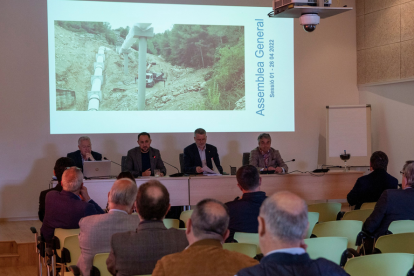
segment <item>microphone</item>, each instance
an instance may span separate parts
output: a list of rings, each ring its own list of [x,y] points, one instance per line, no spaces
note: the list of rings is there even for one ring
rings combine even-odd
[[[178,172],[174,174],[168,175],[171,177],[179,177],[184,176],[184,173],[180,173],[180,170],[176,167],[169,163],[165,161],[163,161],[163,162],[176,169]],[[155,156],[154,157],[155,159]]]
[[[105,160],[110,161],[110,162],[115,164],[121,167],[121,170],[123,170],[123,169],[122,165],[119,164],[113,161],[108,159],[105,157],[102,158]]]
[[[295,162],[295,159],[291,159],[293,160],[285,161],[284,160],[285,163],[290,162]]]

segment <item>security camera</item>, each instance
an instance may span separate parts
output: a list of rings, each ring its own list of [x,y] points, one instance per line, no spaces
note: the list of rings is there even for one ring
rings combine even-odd
[[[300,23],[303,27],[303,29],[307,32],[313,32],[316,28],[316,24],[317,26],[320,22],[320,16],[319,18],[318,14],[302,14],[299,19]]]

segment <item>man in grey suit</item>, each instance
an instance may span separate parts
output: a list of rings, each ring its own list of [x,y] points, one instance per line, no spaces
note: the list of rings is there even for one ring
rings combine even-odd
[[[139,187],[136,203],[138,215],[141,220],[136,231],[132,232],[118,233],[113,235],[111,241],[111,252],[106,262],[108,270],[112,275],[132,275],[151,274],[158,260],[166,255],[182,251],[188,246],[185,231],[172,228],[167,229],[162,222],[170,207],[168,190],[159,182],[153,179]]]
[[[249,164],[255,166],[258,170],[263,171],[275,171],[275,173],[288,173],[288,167],[283,160],[280,155],[279,151],[271,147],[271,139],[270,135],[266,133],[261,133],[258,138],[258,147],[251,151],[249,160]]]
[[[159,150],[155,149],[150,146],[152,141],[149,133],[143,132],[138,135],[138,143],[139,147],[136,147],[128,151],[126,162],[126,169],[132,173],[134,177],[143,176],[154,176],[154,170],[156,169],[160,170],[161,177],[162,176],[166,175],[166,169],[162,160]]]
[[[79,225],[80,227],[79,242],[81,250],[81,254],[77,264],[83,276],[89,276],[92,266],[94,255],[100,253],[110,253],[110,241],[113,234],[116,233],[135,230],[139,223],[139,217],[135,215],[130,215],[134,206],[137,193],[137,186],[135,182],[127,178],[121,178],[114,183],[108,195],[108,204],[110,211],[106,214],[89,216],[81,219]]]

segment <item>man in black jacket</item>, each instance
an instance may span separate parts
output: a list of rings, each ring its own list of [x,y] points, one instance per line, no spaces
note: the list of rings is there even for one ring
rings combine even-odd
[[[51,191],[54,190],[58,191],[62,191],[61,180],[62,182],[62,176],[65,170],[69,167],[71,167],[75,165],[73,160],[69,158],[65,157],[60,157],[56,162],[54,168],[54,175],[55,175],[58,182],[56,186],[53,188],[45,190],[40,193],[39,200],[39,210],[38,212],[39,220],[43,222],[43,220],[45,213],[45,204],[46,194]]]
[[[362,230],[372,235],[376,238],[386,234],[389,226],[393,221],[400,220],[414,220],[414,163],[409,163],[407,162],[403,168],[402,185],[402,189],[393,189],[384,191],[378,201],[373,212],[364,223]]]
[[[306,246],[303,239],[307,232],[308,225],[307,206],[303,199],[292,193],[288,192],[279,192],[268,198],[264,201],[260,210],[258,231],[260,247],[264,257],[258,265],[240,270],[237,274],[238,276],[287,275],[292,276],[296,275],[305,276],[319,276],[317,275],[335,276],[348,275],[341,267],[334,263],[323,258],[319,258],[315,260],[311,259],[305,250]]]
[[[357,181],[353,188],[347,196],[348,203],[351,205],[355,205],[355,210],[360,209],[361,205],[366,202],[377,202],[379,198],[384,191],[388,189],[398,189],[398,180],[394,177],[387,173],[388,158],[386,154],[380,151],[375,151],[372,155],[370,159],[370,170],[372,171],[370,174],[360,177]]]
[[[83,171],[83,165],[84,161],[98,161],[102,160],[102,156],[100,153],[92,151],[92,147],[90,138],[86,136],[83,136],[78,139],[78,146],[79,150],[72,152],[67,154],[67,157],[72,159],[75,163],[75,166],[81,169],[82,173]]]
[[[207,139],[206,131],[201,128],[197,128],[194,133],[194,141],[196,142],[188,146],[184,150],[184,167],[185,173],[203,173],[203,167],[207,167],[213,170],[213,166],[212,161],[213,160],[217,168],[221,174],[223,174],[223,170],[220,164],[219,156],[217,152],[217,148],[214,146],[206,143]]]
[[[238,197],[233,201],[225,203],[228,208],[230,218],[229,225],[230,234],[226,242],[231,242],[233,239],[235,231],[236,232],[257,233],[258,229],[258,222],[257,218],[259,215],[260,207],[266,198],[266,192],[260,191],[261,181],[257,168],[251,165],[246,165],[239,168],[236,175],[237,185],[243,194],[241,198]]]

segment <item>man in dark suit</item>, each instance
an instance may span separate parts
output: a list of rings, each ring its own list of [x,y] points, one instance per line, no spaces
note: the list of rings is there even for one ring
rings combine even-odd
[[[61,183],[63,174],[66,169],[75,165],[73,160],[69,158],[65,157],[60,157],[56,162],[54,168],[54,174],[58,182],[56,186],[53,188],[45,190],[40,193],[39,200],[39,210],[38,212],[39,220],[43,222],[44,217],[45,213],[45,202],[47,193],[53,190],[59,191],[59,193],[62,189]]]
[[[303,240],[307,232],[308,226],[308,217],[307,206],[304,200],[292,193],[286,192],[279,192],[266,199],[263,203],[260,210],[260,214],[258,218],[259,224],[258,230],[260,247],[264,257],[258,265],[241,270],[235,275],[242,276],[280,275],[299,276],[313,276],[324,275],[335,276],[348,275],[341,267],[334,263],[323,258],[319,258],[315,260],[311,259],[305,250],[306,246]]]
[[[57,228],[70,229],[75,229],[79,228],[79,223],[80,219],[86,216],[97,214],[103,214],[104,212],[89,196],[86,188],[83,184],[83,175],[78,167],[73,167],[68,169],[63,173],[62,180],[62,191],[50,191],[46,197],[45,214],[42,227],[41,228],[41,233],[47,243],[50,243],[54,235],[54,230]]]
[[[376,205],[372,213],[365,222],[362,230],[372,235],[376,238],[386,234],[389,226],[393,221],[400,220],[414,220],[414,163],[406,163],[403,169],[402,184],[402,189],[390,189],[383,192]]]
[[[214,146],[206,143],[207,141],[206,131],[201,128],[197,128],[194,133],[194,141],[196,142],[188,146],[184,150],[184,167],[185,173],[203,173],[203,167],[207,167],[213,170],[212,158],[216,166],[220,173],[223,174],[223,170],[220,164],[219,156],[217,152],[217,148]]]
[[[160,151],[150,146],[152,141],[149,133],[143,132],[138,135],[138,140],[137,142],[139,146],[132,149],[128,151],[127,155],[126,164],[126,170],[131,172],[135,177],[142,176],[154,176],[154,170],[156,169],[160,170],[160,175],[162,176],[166,175],[166,169],[162,160],[160,153]]]
[[[255,166],[258,170],[263,171],[273,171],[276,173],[288,173],[288,167],[280,155],[279,151],[271,147],[271,136],[267,133],[263,133],[258,136],[258,147],[257,147],[251,151],[249,159],[249,164]]]
[[[258,229],[258,222],[257,218],[259,214],[260,207],[266,198],[266,192],[260,191],[261,181],[258,171],[253,165],[246,165],[239,168],[236,175],[237,185],[243,194],[241,198],[238,197],[233,201],[225,203],[228,208],[230,219],[229,226],[230,234],[226,242],[232,242],[235,232],[257,233]]]
[[[83,171],[83,165],[84,161],[98,161],[102,160],[102,156],[100,153],[92,151],[91,141],[89,137],[85,136],[83,136],[78,139],[78,146],[79,150],[72,152],[67,154],[67,157],[72,159],[75,163],[75,166],[81,169],[82,173]]]
[[[170,254],[184,250],[188,244],[185,233],[185,231],[172,228],[168,229],[163,225],[163,220],[170,207],[168,190],[159,181],[152,180],[139,186],[136,202],[137,210],[140,221],[137,230],[132,232],[117,233],[112,236],[111,243],[111,252],[106,262],[108,270],[112,275],[132,275],[151,274],[158,260],[164,256]]]
[[[388,158],[386,154],[380,151],[375,151],[372,155],[370,159],[370,170],[373,171],[369,174],[359,178],[352,189],[347,196],[348,203],[351,205],[355,205],[355,210],[360,209],[361,205],[366,202],[377,202],[384,190],[391,189],[398,189],[398,180],[394,177],[387,173]]]

